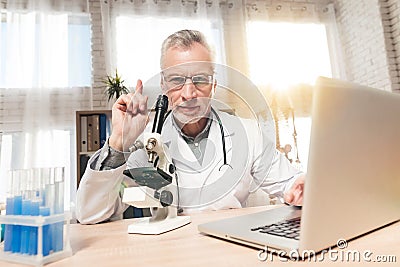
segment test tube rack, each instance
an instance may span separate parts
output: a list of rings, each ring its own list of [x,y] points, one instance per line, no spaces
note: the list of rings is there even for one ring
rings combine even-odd
[[[31,255],[19,253],[5,252],[4,249],[4,241],[0,246],[0,260],[36,266],[40,266],[72,256],[72,252],[70,244],[69,234],[71,214],[67,212],[66,213],[47,216],[10,215],[0,215],[0,224],[38,227],[37,244],[37,255]],[[59,251],[51,253],[47,256],[43,256],[43,226],[49,225],[64,222],[64,228],[63,249]]]

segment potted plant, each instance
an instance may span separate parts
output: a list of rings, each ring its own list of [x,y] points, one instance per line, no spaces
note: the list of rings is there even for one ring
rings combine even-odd
[[[124,82],[118,74],[117,69],[116,69],[114,78],[112,75],[107,75],[107,79],[103,82],[106,84],[105,94],[108,95],[108,101],[109,101],[113,98],[118,99],[122,94],[126,94],[129,93],[129,89],[123,84]]]

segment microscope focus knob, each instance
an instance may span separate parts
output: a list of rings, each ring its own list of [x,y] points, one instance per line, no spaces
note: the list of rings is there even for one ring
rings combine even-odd
[[[175,166],[173,164],[169,164],[168,170],[169,168],[169,173],[173,174],[175,171]]]
[[[165,207],[170,206],[172,204],[173,200],[173,196],[171,192],[169,191],[163,190],[160,195],[160,201],[162,206]]]

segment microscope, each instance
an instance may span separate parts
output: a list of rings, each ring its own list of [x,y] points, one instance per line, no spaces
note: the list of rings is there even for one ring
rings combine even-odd
[[[144,142],[135,142],[134,149],[145,149],[148,157],[148,162],[153,166],[147,167],[140,167],[125,170],[123,173],[134,180],[139,185],[136,187],[129,187],[124,189],[123,198],[123,202],[138,208],[150,208],[152,217],[148,217],[135,219],[134,223],[128,226],[128,233],[147,234],[160,234],[180,227],[190,223],[190,216],[178,216],[178,210],[177,205],[173,205],[174,195],[178,196],[178,186],[173,185],[176,170],[172,160],[168,158],[168,149],[162,142],[161,132],[168,107],[168,98],[164,95],[159,95],[157,99],[155,110],[155,117],[151,133],[147,132],[144,133]],[[179,199],[175,202],[179,204]]]

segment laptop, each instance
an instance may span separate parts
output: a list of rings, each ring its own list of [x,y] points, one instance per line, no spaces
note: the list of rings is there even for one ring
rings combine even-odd
[[[312,250],[316,253],[333,246],[344,240],[349,240],[394,222],[400,219],[400,138],[400,95],[334,79],[319,77],[313,94],[312,123],[308,165],[303,201],[303,207],[285,206],[256,213],[202,224],[198,226],[199,232],[253,247],[278,252],[284,255],[295,250],[301,255],[306,251]]]

